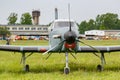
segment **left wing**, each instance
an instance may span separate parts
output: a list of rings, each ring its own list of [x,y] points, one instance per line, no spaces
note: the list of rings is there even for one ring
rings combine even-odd
[[[45,51],[49,50],[49,46],[23,46],[9,45],[0,45],[0,51],[11,51],[15,52],[13,51],[18,52],[47,52]]]

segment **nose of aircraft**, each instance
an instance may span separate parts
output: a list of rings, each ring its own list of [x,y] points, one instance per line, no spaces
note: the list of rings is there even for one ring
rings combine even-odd
[[[76,38],[77,37],[75,32],[73,31],[68,31],[64,34],[64,38],[67,43],[70,44],[74,43]]]

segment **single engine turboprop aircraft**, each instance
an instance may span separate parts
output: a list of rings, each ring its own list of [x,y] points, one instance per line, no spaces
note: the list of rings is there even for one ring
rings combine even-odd
[[[66,19],[60,19],[53,21],[53,22],[49,28],[49,46],[24,46],[8,45],[0,45],[0,50],[3,51],[7,51],[18,52],[22,53],[22,59],[21,57],[23,65],[25,71],[29,71],[29,65],[26,65],[25,60],[26,62],[26,58],[27,58],[33,54],[35,52],[39,53],[43,53],[44,56],[45,54],[49,53],[47,58],[49,58],[52,53],[60,52],[64,52],[65,54],[66,60],[66,64],[64,69],[64,73],[67,74],[70,72],[70,69],[68,65],[68,54],[72,55],[75,59],[76,58],[73,53],[70,52],[74,52],[76,53],[81,52],[90,52],[96,55],[97,56],[96,52],[101,54],[100,58],[101,60],[101,65],[98,65],[97,68],[99,71],[102,71],[105,63],[105,59],[104,54],[106,52],[111,52],[120,51],[120,46],[91,46],[83,42],[78,39],[79,37],[78,27],[77,26],[74,20]],[[79,43],[82,43],[86,45],[87,46],[80,46]],[[27,51],[28,52],[32,52],[30,54],[26,56]]]

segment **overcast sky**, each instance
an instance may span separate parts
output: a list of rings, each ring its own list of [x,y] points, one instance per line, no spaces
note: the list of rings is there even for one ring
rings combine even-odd
[[[68,3],[70,3],[71,9],[71,19],[73,19],[77,22],[79,23],[84,20],[95,19],[95,17],[99,14],[104,14],[108,12],[113,13],[117,13],[120,17],[120,0],[1,0],[0,5],[0,24],[6,24],[8,23],[7,19],[11,12],[14,12],[18,14],[18,22],[17,20],[18,24],[20,22],[20,18],[23,13],[28,12],[31,14],[32,12],[32,10],[39,10],[41,11],[40,22],[38,23],[43,24],[47,24],[54,20],[55,16],[54,18],[55,13],[54,10],[56,8],[58,8],[59,16],[59,18],[68,18]]]

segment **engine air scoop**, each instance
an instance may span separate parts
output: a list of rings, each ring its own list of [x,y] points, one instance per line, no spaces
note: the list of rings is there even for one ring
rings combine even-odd
[[[65,48],[70,49],[70,48],[73,49],[77,46],[76,45],[75,43],[69,44],[70,43],[66,43],[64,44]]]

